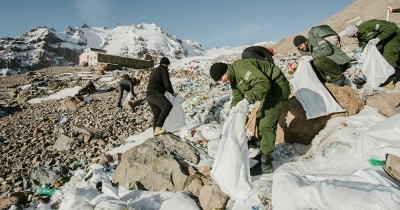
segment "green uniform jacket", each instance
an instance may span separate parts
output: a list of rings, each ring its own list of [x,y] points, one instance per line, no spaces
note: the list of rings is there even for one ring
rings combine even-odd
[[[309,39],[307,40],[308,44],[309,51],[307,52],[300,50],[299,51],[302,56],[311,55],[314,59],[316,58],[323,57],[327,57],[336,63],[336,64],[341,65],[348,63],[350,61],[350,57],[344,52],[324,39],[319,37],[314,37],[316,38]]]
[[[257,101],[262,101],[267,94],[271,87],[271,82],[278,78],[282,74],[280,69],[273,64],[267,61],[263,61],[251,58],[238,60],[231,64],[228,64],[228,79],[230,79],[231,83],[233,97],[231,105],[234,106],[245,97],[251,105]]]
[[[367,44],[371,39],[378,38],[380,39],[380,41],[376,46],[378,50],[382,49],[383,45],[388,44],[399,45],[400,35],[400,30],[395,23],[382,20],[373,19],[363,23],[356,27],[359,29],[360,34],[358,38],[359,43],[363,50],[365,48]],[[392,42],[388,42],[393,40],[397,40]]]
[[[309,39],[314,39],[312,38],[318,37],[322,38],[328,36],[334,35],[338,36],[339,41],[340,41],[340,37],[330,26],[326,25],[321,25],[313,27],[312,27],[308,33]]]

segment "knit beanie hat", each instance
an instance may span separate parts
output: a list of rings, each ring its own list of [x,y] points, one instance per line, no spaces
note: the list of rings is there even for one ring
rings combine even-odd
[[[166,57],[162,57],[160,61],[160,64],[170,64],[170,62],[168,58]]]
[[[216,82],[225,74],[228,68],[227,64],[218,62],[213,64],[210,69],[210,75],[212,79]]]
[[[345,35],[347,36],[351,36],[358,32],[359,31],[357,27],[355,26],[347,26],[345,29]]]
[[[307,40],[304,36],[300,35],[296,36],[293,40],[293,43],[295,47],[297,47],[302,44],[306,42]]]

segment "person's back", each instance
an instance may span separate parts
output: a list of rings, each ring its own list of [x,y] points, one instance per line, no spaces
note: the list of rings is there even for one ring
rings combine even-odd
[[[254,58],[260,60],[266,60],[274,64],[274,61],[272,57],[273,55],[271,51],[264,47],[260,46],[250,46],[252,47],[247,47],[242,53],[242,59],[250,58]]]
[[[316,37],[323,38],[327,40],[333,45],[339,48],[341,47],[340,41],[340,37],[337,33],[337,32],[333,30],[330,26],[326,25],[318,25],[320,26],[316,26],[312,27],[308,33],[309,39],[312,39]]]
[[[165,93],[165,91],[169,91],[172,95],[174,92],[172,88],[172,85],[170,81],[168,70],[165,66],[161,65],[160,65],[154,69],[151,73],[149,79],[147,90],[155,90],[161,93]]]

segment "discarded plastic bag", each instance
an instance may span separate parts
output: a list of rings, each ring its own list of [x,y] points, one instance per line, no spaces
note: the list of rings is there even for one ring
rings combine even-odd
[[[205,139],[210,140],[216,139],[220,139],[221,138],[221,134],[222,130],[219,128],[214,127],[216,126],[211,126],[209,125],[203,128],[202,133]]]
[[[301,103],[303,107],[306,112],[307,119],[317,118],[318,117],[328,115],[332,113],[345,112],[346,110],[341,107],[335,100],[332,96],[322,84],[317,77],[310,63],[304,60],[301,60],[297,69],[294,74],[294,77],[288,81],[292,84],[296,99]]]
[[[371,44],[367,44],[363,52],[365,59],[363,66],[363,73],[366,77],[367,79],[367,83],[374,87],[377,87],[383,83],[387,80],[389,76],[393,75],[395,72],[394,68],[391,66],[379,52],[375,46]]]
[[[248,150],[247,139],[244,128],[246,120],[246,113],[234,112],[235,107],[233,107],[223,127],[222,137],[219,144],[216,158],[212,167],[211,174],[212,178],[217,182],[222,191],[235,200],[243,201],[247,199],[251,196],[252,192],[250,173]]]
[[[186,126],[185,115],[184,111],[181,104],[180,103],[175,97],[173,97],[171,93],[167,92],[163,95],[170,101],[173,106],[173,107],[166,119],[164,123],[163,128],[168,132],[170,132],[181,128],[185,126]]]
[[[133,94],[131,93],[133,92],[129,92],[127,96],[121,100],[121,102],[133,100],[134,98]]]

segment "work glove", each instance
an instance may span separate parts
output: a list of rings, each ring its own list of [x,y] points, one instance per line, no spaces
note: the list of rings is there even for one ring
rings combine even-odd
[[[235,113],[236,112],[246,113],[248,110],[249,103],[244,97],[244,99],[237,103],[234,109]]]
[[[301,60],[305,60],[309,62],[313,60],[313,57],[311,56],[303,56],[302,55]]]
[[[379,43],[380,39],[378,38],[373,38],[375,39],[372,39],[367,43],[375,46]]]

